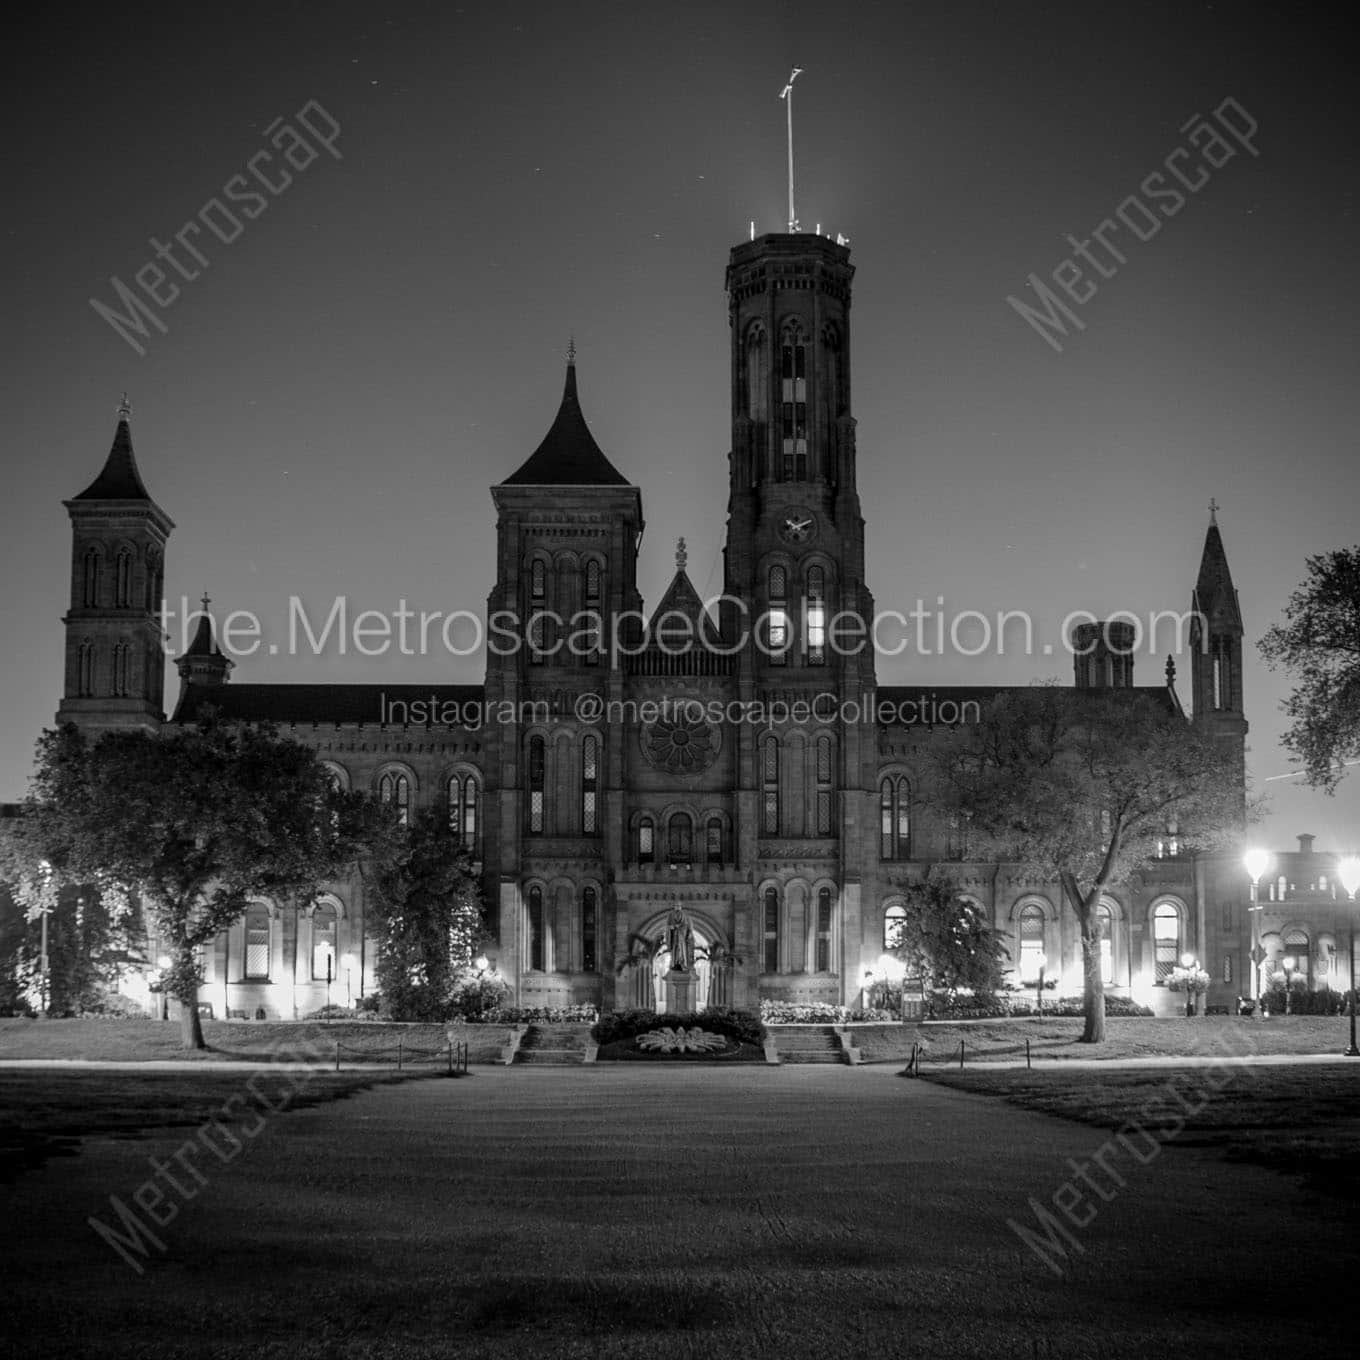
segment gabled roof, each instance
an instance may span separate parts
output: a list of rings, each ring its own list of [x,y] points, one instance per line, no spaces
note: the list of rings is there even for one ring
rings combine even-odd
[[[630,485],[601,451],[586,423],[578,399],[574,359],[568,363],[563,397],[553,424],[536,450],[502,485],[545,486],[626,486]]]
[[[102,470],[96,479],[73,500],[79,501],[96,500],[151,501],[150,497],[141,479],[135,458],[130,434],[129,413],[122,408],[112,446]]]
[[[686,646],[719,639],[717,628],[691,581],[683,564],[683,540],[681,540],[676,573],[647,625],[647,643],[649,647],[659,647],[663,639],[667,640],[667,645],[678,652]]]

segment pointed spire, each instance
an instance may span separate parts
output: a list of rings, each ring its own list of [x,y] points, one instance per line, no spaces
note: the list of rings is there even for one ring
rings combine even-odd
[[[78,501],[96,500],[150,501],[150,497],[141,479],[133,450],[130,431],[131,406],[125,391],[118,409],[118,422],[110,451],[98,477],[74,499]]]
[[[202,608],[193,640],[181,659],[206,657],[224,659],[215,639],[215,630],[212,617],[209,611],[210,598],[206,592],[201,598]]]
[[[1210,520],[1210,526],[1217,526],[1216,512],[1220,507],[1216,499],[1211,497],[1209,504]]]
[[[1228,564],[1221,534],[1216,518],[1217,503],[1211,501],[1211,521],[1207,531],[1194,594],[1194,606],[1210,623],[1241,631],[1242,623],[1236,591]]]
[[[562,400],[553,424],[535,452],[502,485],[555,486],[630,485],[600,449],[586,423],[578,402],[574,339],[570,347]]]
[[[687,555],[686,542],[683,536],[678,538],[675,557],[677,572],[685,572],[687,564]]]

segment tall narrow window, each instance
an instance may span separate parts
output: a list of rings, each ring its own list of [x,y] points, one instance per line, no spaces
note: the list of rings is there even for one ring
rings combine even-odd
[[[669,859],[672,864],[687,865],[692,861],[692,821],[688,813],[673,813],[668,824]]]
[[[597,967],[597,895],[594,887],[586,887],[583,891],[581,917],[582,969],[587,972],[595,972]]]
[[[1099,933],[1099,944],[1102,982],[1106,987],[1114,983],[1113,943],[1114,925],[1114,916],[1110,907],[1103,903],[1098,906],[1096,921]]]
[[[770,664],[781,665],[785,663],[789,641],[789,628],[786,602],[787,588],[787,574],[785,566],[776,564],[770,568],[768,577],[769,605],[767,620],[767,641]]]
[[[1222,955],[1222,969],[1221,978],[1224,983],[1231,983],[1233,980],[1233,957],[1229,952]]]
[[[745,377],[747,414],[752,421],[762,420],[765,414],[766,397],[762,361],[764,346],[764,335],[759,325],[754,325],[747,334]]]
[[[410,782],[406,775],[389,771],[380,778],[378,789],[380,801],[393,806],[396,810],[399,823],[403,826],[409,825],[410,817]]]
[[[653,864],[655,852],[654,845],[654,823],[650,817],[643,817],[638,824],[637,846],[638,852],[637,856],[639,864]]]
[[[889,777],[880,782],[880,858],[886,860],[910,859],[910,785],[904,777]]]
[[[581,818],[582,834],[595,836],[598,832],[597,797],[598,783],[598,740],[592,734],[584,737],[582,749]]]
[[[828,972],[831,968],[831,946],[832,896],[829,888],[824,887],[819,890],[817,910],[815,951],[815,966],[817,972]]]
[[[129,646],[125,643],[117,643],[113,649],[112,660],[113,664],[112,687],[112,693],[117,697],[126,697],[129,693]]]
[[[535,885],[529,889],[527,910],[528,966],[531,971],[544,972],[545,957],[543,900],[541,887]]]
[[[762,834],[777,835],[780,828],[778,740],[772,734],[764,739],[762,745]]]
[[[1164,902],[1155,907],[1153,915],[1153,927],[1155,982],[1164,984],[1178,964],[1182,950],[1181,939],[1181,916],[1175,905]]]
[[[337,977],[336,964],[337,914],[332,905],[320,905],[315,908],[312,917],[312,977],[316,980],[333,980]]]
[[[536,602],[543,602],[546,597],[546,564],[541,558],[535,558],[532,563],[530,571],[531,599]]]
[[[822,735],[816,740],[816,810],[815,826],[817,836],[830,836],[832,832],[832,749],[830,736]]]
[[[257,904],[248,908],[245,918],[245,947],[244,976],[249,979],[265,979],[269,977],[270,959],[270,916],[267,908]]]
[[[478,814],[479,792],[475,778],[471,775],[454,775],[448,782],[447,791],[451,832],[465,852],[475,857],[478,849]]]
[[[706,848],[705,855],[707,864],[715,866],[721,865],[723,861],[723,826],[721,818],[713,817],[706,822]]]
[[[824,573],[822,566],[815,565],[809,568],[807,580],[807,601],[806,636],[807,658],[810,665],[825,665],[826,621]]]
[[[1021,908],[1019,920],[1019,970],[1021,982],[1031,985],[1038,982],[1040,973],[1046,963],[1044,943],[1045,929],[1045,919],[1043,909],[1036,904],[1030,903]]]
[[[84,554],[82,566],[82,587],[81,598],[82,608],[98,608],[100,554],[96,548],[90,548]]]
[[[115,582],[114,603],[116,608],[130,608],[132,601],[132,553],[126,549],[121,549],[116,556],[114,578]]]
[[[766,889],[764,897],[763,930],[763,971],[768,974],[776,973],[779,969],[779,927],[780,921],[779,900],[777,892],[773,887]]]
[[[597,665],[600,659],[602,626],[601,611],[601,567],[599,561],[592,558],[587,561],[585,571],[585,607],[587,615],[584,643],[584,660],[587,665]]]
[[[781,346],[781,396],[782,480],[806,481],[808,474],[807,347],[803,337],[796,327],[790,326],[783,332]]]
[[[529,748],[528,777],[529,805],[528,810],[528,829],[531,834],[542,834],[544,829],[545,746],[544,740],[540,735],[530,738]]]

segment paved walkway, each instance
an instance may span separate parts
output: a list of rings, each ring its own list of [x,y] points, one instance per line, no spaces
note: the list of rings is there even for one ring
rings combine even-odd
[[[440,1356],[667,1360],[671,1357],[1057,1357],[1235,1357],[1296,1348],[1301,1335],[1319,1353],[1346,1348],[1354,1244],[1344,1205],[1301,1189],[1289,1178],[1185,1146],[1123,1148],[1098,1131],[876,1068],[663,1069],[623,1066],[595,1071],[479,1068],[469,1079],[380,1086],[343,1101],[247,1122],[239,1109],[221,1120],[244,1150],[233,1155],[221,1132],[206,1131],[221,1156],[185,1149],[197,1129],[160,1130],[148,1139],[99,1138],[0,1189],[0,1215],[23,1230],[0,1234],[0,1340],[25,1356],[327,1360]],[[156,1239],[133,1247],[111,1195]],[[91,1218],[122,1231],[123,1252],[97,1236]],[[1058,1214],[1055,1194],[1086,1224],[1078,1229]],[[1090,1188],[1066,1192],[1084,1167]],[[1033,1251],[1009,1220],[1035,1235]]]

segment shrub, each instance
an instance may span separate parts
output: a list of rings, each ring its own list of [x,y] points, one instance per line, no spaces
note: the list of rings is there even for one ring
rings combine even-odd
[[[379,1015],[382,1004],[382,999],[379,993],[371,993],[358,999],[355,1003],[354,1009],[361,1018],[375,1018]]]
[[[322,1021],[351,1020],[357,1018],[357,1013],[354,1009],[336,1004],[332,1004],[321,1008],[304,1016],[305,1021]]]
[[[591,1031],[592,1038],[600,1045],[631,1038],[650,1031],[666,1027],[698,1028],[728,1037],[739,1043],[762,1046],[766,1036],[765,1027],[757,1016],[749,1012],[736,1010],[714,1009],[699,1013],[683,1014],[663,1013],[647,1010],[635,1010],[611,1013],[600,1018]]]
[[[469,1014],[456,1015],[452,1018],[468,1023],[505,1024],[509,1025],[543,1023],[592,1023],[598,1019],[599,1012],[593,1004],[579,1004],[562,1007],[529,1007],[525,1008],[499,1007]]]
[[[119,993],[107,993],[97,997],[83,1014],[89,1018],[112,1019],[148,1019],[147,1006]]]

